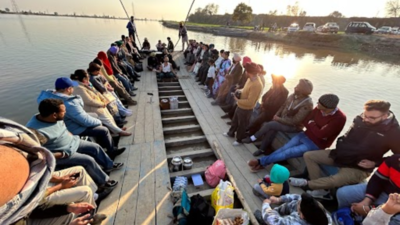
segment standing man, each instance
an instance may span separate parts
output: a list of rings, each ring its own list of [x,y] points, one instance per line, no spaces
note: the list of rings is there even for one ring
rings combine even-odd
[[[179,33],[178,37],[181,38],[182,38],[182,53],[185,49],[185,44],[186,42],[187,46],[189,46],[188,39],[187,30],[183,23],[181,21],[179,24]]]
[[[131,40],[135,41],[135,37],[136,27],[134,22],[134,18],[135,17],[131,16],[130,20],[127,25],[126,28],[127,28],[129,33],[129,38],[130,36]]]
[[[228,132],[223,134],[224,136],[235,137],[236,132],[236,140],[232,145],[236,146],[240,145],[245,136],[246,129],[248,126],[251,115],[254,108],[262,92],[262,84],[260,79],[258,75],[259,71],[258,65],[254,63],[248,63],[245,67],[246,73],[248,77],[247,81],[243,89],[236,92],[234,98],[237,103],[237,107],[233,118],[231,126]]]

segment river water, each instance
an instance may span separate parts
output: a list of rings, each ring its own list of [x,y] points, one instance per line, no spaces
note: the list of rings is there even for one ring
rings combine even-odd
[[[33,114],[37,113],[37,106],[36,99],[41,90],[53,88],[55,79],[61,76],[68,76],[77,69],[86,69],[90,61],[94,59],[98,51],[106,51],[111,42],[119,39],[121,34],[127,33],[125,28],[126,22],[122,20],[28,16],[0,15],[0,111],[0,116],[9,118],[25,124]],[[314,90],[312,96],[315,103],[321,94],[328,93],[336,93],[341,99],[339,106],[348,116],[347,126],[349,126],[353,118],[362,111],[363,103],[370,99],[383,99],[392,102],[392,110],[400,116],[400,104],[398,99],[400,95],[400,68],[398,64],[375,60],[360,54],[352,54],[323,49],[311,49],[275,43],[250,41],[246,39],[215,36],[209,34],[189,32],[189,38],[199,40],[208,43],[214,43],[217,49],[223,49],[238,53],[243,56],[249,56],[253,61],[264,65],[267,72],[267,82],[266,89],[270,87],[270,73],[281,74],[287,78],[286,86],[291,92],[299,79],[306,78],[312,81],[314,85]],[[159,39],[165,41],[169,35],[175,44],[178,37],[177,30],[166,28],[157,22],[141,22],[136,22],[141,42],[146,36],[153,47]],[[180,50],[182,46],[178,45],[176,49]]]

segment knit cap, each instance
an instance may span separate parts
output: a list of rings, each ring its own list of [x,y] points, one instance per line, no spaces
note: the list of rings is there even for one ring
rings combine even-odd
[[[289,170],[285,167],[278,164],[274,164],[274,165],[271,170],[270,175],[270,179],[272,183],[281,184],[282,184],[287,180],[289,179],[290,174]]]
[[[325,94],[321,96],[318,101],[321,105],[328,109],[335,109],[337,106],[339,102],[339,97],[337,95],[333,94]]]
[[[116,43],[118,47],[122,46],[123,42],[121,41],[117,41],[114,43]]]

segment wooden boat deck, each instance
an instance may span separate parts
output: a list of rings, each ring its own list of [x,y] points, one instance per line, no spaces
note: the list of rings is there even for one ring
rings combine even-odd
[[[115,190],[99,205],[99,213],[103,213],[108,216],[104,223],[108,225],[137,224],[143,225],[152,224],[166,225],[172,223],[172,203],[169,196],[170,192],[170,180],[164,136],[164,132],[174,132],[174,129],[163,128],[158,95],[158,87],[155,74],[146,69],[142,74],[141,81],[135,84],[139,89],[135,98],[138,102],[137,106],[129,107],[134,111],[133,116],[128,118],[128,131],[134,131],[134,136],[121,138],[120,147],[124,146],[128,148],[124,153],[116,158],[116,162],[125,162],[125,167],[118,171],[113,172],[110,177],[120,182]],[[231,179],[237,187],[240,199],[249,213],[261,208],[262,201],[252,193],[252,186],[270,170],[253,173],[248,169],[247,161],[253,158],[252,153],[258,149],[252,144],[237,146],[232,145],[234,139],[225,137],[221,134],[229,130],[229,126],[225,123],[229,121],[219,118],[224,114],[220,107],[210,105],[211,99],[207,99],[203,90],[195,81],[193,76],[189,75],[184,66],[182,54],[175,54],[174,58],[181,69],[178,73],[179,81],[184,93],[173,93],[179,95],[185,94],[187,100],[179,104],[190,106],[208,142],[212,147],[216,143],[226,166]],[[209,154],[211,150],[207,149],[195,154]],[[148,103],[151,97],[146,93],[153,93],[153,103]],[[291,188],[291,192],[301,192],[300,190]],[[199,129],[194,126],[188,129]],[[144,59],[144,69],[147,64]],[[173,116],[167,120],[174,120]],[[203,194],[210,194],[208,190]]]

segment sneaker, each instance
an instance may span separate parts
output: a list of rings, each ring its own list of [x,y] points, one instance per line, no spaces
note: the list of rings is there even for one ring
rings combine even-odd
[[[216,101],[212,101],[211,104],[211,105],[215,106],[220,104]]]
[[[253,143],[253,142],[250,137],[246,137],[248,138],[242,139],[242,142],[248,144]]]
[[[308,191],[306,192],[315,198],[325,200],[333,200],[333,198],[330,193],[330,191],[322,189],[318,189],[320,190],[316,190]]]
[[[243,143],[237,142],[239,141],[234,141],[233,144],[233,146],[239,146]]]
[[[261,155],[264,154],[264,151],[263,151],[259,149],[253,153],[253,156],[257,156],[256,157]],[[246,142],[243,142],[243,139],[242,142],[244,143]]]
[[[308,183],[306,179],[300,178],[296,178],[290,177],[289,180],[289,184],[293,185],[291,186],[299,187],[306,186]]]
[[[110,172],[121,169],[124,165],[124,163],[114,163],[112,168],[109,169],[104,172]]]
[[[235,137],[232,135],[228,133],[230,132],[226,132],[222,134],[226,137]]]
[[[229,114],[226,114],[220,117],[223,119],[225,119],[229,118]]]

